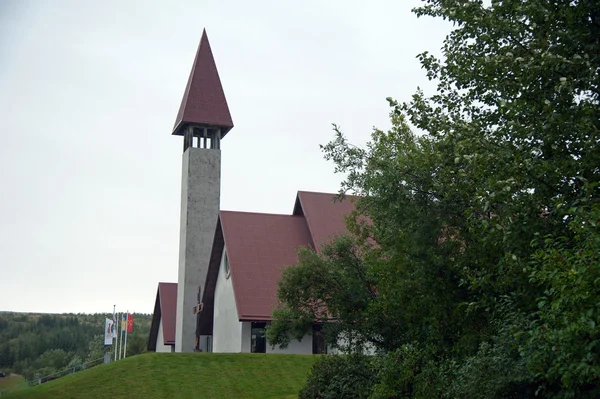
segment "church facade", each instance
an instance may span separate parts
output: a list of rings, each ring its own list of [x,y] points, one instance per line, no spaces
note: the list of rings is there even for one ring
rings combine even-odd
[[[172,134],[183,137],[179,270],[177,283],[159,283],[155,304],[148,349],[159,352],[187,352],[198,351],[221,352],[296,353],[300,354],[321,353],[326,351],[318,326],[301,341],[293,340],[285,350],[273,348],[265,341],[264,332],[276,302],[277,283],[284,268],[298,263],[297,251],[301,247],[309,247],[319,251],[321,246],[333,237],[346,232],[345,219],[354,208],[352,200],[334,201],[334,194],[299,191],[290,215],[225,211],[220,211],[220,142],[234,126],[232,121],[206,33],[203,33]]]

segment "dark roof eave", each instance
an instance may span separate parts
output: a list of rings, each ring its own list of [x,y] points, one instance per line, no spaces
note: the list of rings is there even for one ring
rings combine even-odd
[[[215,125],[200,123],[192,123],[181,120],[173,129],[172,135],[184,136],[184,128],[190,124],[194,126],[200,128],[206,127],[207,128],[221,128],[221,139],[225,137],[225,136],[234,126]]]
[[[220,217],[218,216],[213,242],[207,275],[202,295],[202,302],[204,305],[204,309],[200,315],[199,326],[200,335],[213,335],[214,301],[214,296],[222,254],[224,247],[224,241]]]
[[[240,322],[262,321],[272,321],[272,318],[269,316],[249,315],[242,315],[239,319]]]
[[[159,288],[157,291],[154,310],[152,318],[148,344],[146,349],[149,351],[155,351],[158,337],[158,333],[161,316],[160,302],[159,293]]]

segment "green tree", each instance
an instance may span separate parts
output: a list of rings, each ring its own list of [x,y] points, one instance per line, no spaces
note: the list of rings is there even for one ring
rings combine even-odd
[[[97,334],[91,339],[88,344],[88,352],[86,362],[96,361],[94,360],[102,359],[106,353],[111,351],[111,347],[104,345],[104,334]]]
[[[330,245],[324,246],[322,256],[309,249],[304,248],[299,252],[300,266],[286,269],[279,284],[278,298],[283,305],[274,311],[274,320],[267,330],[267,340],[274,346],[286,347],[291,339],[302,339],[315,322],[325,324],[325,335],[330,345],[340,348],[347,352],[357,352],[367,343],[386,346],[386,337],[382,337],[380,332],[372,333],[375,327],[363,320],[368,316],[370,304],[376,298],[375,281],[367,272],[367,267],[355,246],[355,241],[345,236]],[[344,336],[343,342],[337,338]]]
[[[70,369],[74,371],[79,371],[85,368],[84,362],[83,361],[79,356],[75,355],[66,366],[67,369]]]
[[[503,310],[501,298],[511,303],[516,314],[530,324],[515,329],[515,337],[530,337],[522,341],[521,352],[546,395],[597,397],[599,381],[597,323],[599,288],[588,283],[597,279],[599,266],[597,255],[600,163],[600,4],[594,1],[494,1],[488,8],[476,1],[429,1],[427,5],[417,10],[417,14],[448,18],[457,25],[444,44],[444,61],[424,53],[420,56],[428,75],[439,82],[437,94],[428,98],[419,92],[411,103],[398,106],[394,112],[406,112],[416,126],[426,131],[437,146],[455,166],[444,163],[439,174],[449,181],[456,179],[455,189],[467,204],[462,213],[468,223],[459,231],[466,244],[464,256],[457,258],[464,271],[461,275],[471,290],[474,306]]]
[[[390,98],[392,129],[388,132],[375,130],[366,148],[353,147],[336,127],[336,139],[323,147],[326,155],[346,177],[340,192],[360,195],[355,216],[349,223],[352,245],[346,248],[356,255],[369,287],[375,287],[375,295],[363,297],[364,285],[350,278],[345,285],[334,285],[347,268],[347,255],[335,253],[301,255],[299,266],[286,269],[278,290],[282,306],[275,312],[270,342],[285,342],[284,334],[301,335],[294,328],[307,323],[315,304],[333,315],[337,325],[348,325],[387,352],[415,344],[410,361],[398,371],[387,362],[384,369],[403,376],[402,395],[416,395],[430,386],[435,395],[449,396],[443,385],[452,381],[452,392],[472,392],[473,387],[484,386],[492,397],[543,392],[546,397],[598,397],[600,384],[598,337],[599,276],[600,168],[600,4],[596,1],[518,1],[430,0],[415,10],[417,15],[448,19],[455,26],[444,42],[441,60],[425,52],[419,56],[428,77],[439,84],[436,93],[429,97],[419,90],[410,102],[400,104]],[[339,303],[357,298],[356,314],[341,313]],[[506,372],[509,364],[524,368],[521,374]],[[396,331],[397,340],[386,338],[386,325]],[[494,375],[473,373],[485,364]],[[408,121],[423,132],[418,136],[409,131]],[[326,272],[337,276],[329,281],[317,274]],[[381,384],[393,380],[381,375]],[[498,342],[511,349],[501,351]],[[417,364],[412,373],[403,372]],[[291,321],[297,315],[303,323]],[[377,392],[389,392],[384,385]],[[369,241],[378,245],[369,249]]]
[[[127,356],[131,356],[144,353],[147,351],[148,341],[148,336],[144,334],[136,333],[138,332],[128,335],[127,350]]]
[[[44,368],[55,371],[60,370],[66,367],[73,357],[73,353],[66,352],[61,349],[51,349],[46,351],[36,359],[35,363],[37,368]]]

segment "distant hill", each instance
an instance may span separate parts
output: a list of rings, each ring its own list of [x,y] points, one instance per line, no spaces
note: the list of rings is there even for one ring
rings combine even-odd
[[[27,379],[43,376],[59,370],[69,365],[74,367],[94,358],[100,357],[111,347],[104,347],[102,337],[106,317],[113,317],[109,314],[76,314],[72,313],[56,314],[0,312],[0,370],[11,371],[21,375]],[[128,336],[128,354],[131,355],[144,352],[147,344],[151,320],[151,314],[134,314],[134,326],[133,333]]]
[[[183,354],[167,354],[147,353],[90,369],[11,394],[6,398],[13,399],[61,399],[84,398],[88,399],[121,398],[135,399],[172,398],[264,398],[297,398],[299,391],[304,384],[309,372],[317,357],[312,355],[242,354],[219,354],[205,353]]]

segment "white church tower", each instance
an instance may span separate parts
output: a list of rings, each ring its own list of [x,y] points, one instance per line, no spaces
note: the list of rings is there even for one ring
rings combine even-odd
[[[196,347],[196,317],[194,310],[198,300],[198,287],[204,288],[220,206],[220,185],[221,163],[220,141],[232,128],[233,124],[207,36],[204,30],[196,55],[173,130],[172,134],[183,136],[183,157],[179,261],[175,339],[175,352],[192,352]],[[200,339],[199,348],[206,351],[206,340]]]

